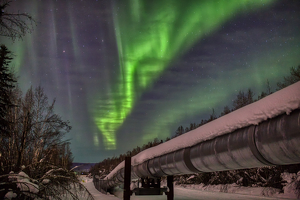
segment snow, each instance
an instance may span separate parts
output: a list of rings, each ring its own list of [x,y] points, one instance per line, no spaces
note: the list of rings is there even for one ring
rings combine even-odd
[[[238,200],[245,199],[250,200],[263,199],[270,200],[277,199],[279,198],[277,197],[256,196],[256,193],[250,188],[247,189],[244,194],[232,193],[228,192],[210,191],[209,190],[203,191],[196,189],[190,189],[178,187],[175,187],[175,200],[226,200]],[[281,197],[279,199],[285,199],[287,198]],[[166,199],[166,198],[167,197],[163,198]]]
[[[111,179],[115,173],[116,173],[121,169],[125,167],[125,161],[122,161],[119,165],[112,170],[104,179],[106,180],[107,179]]]
[[[16,174],[12,171],[11,171],[9,176],[8,177],[9,181],[17,182],[16,183],[17,187],[19,188],[21,192],[31,192],[28,194],[30,197],[30,193],[38,193],[39,191],[39,186],[31,181],[30,177],[25,173],[26,172],[21,171],[17,174]],[[13,193],[14,192],[10,191],[6,193],[5,197],[9,199],[11,199],[17,196],[17,194]]]
[[[187,180],[187,181],[192,179],[195,178],[195,175],[190,176]]]
[[[95,200],[116,200],[120,199],[112,195],[106,195],[98,191],[95,187],[93,183],[93,179],[83,176],[80,176],[81,181],[82,183],[92,195],[93,196]],[[83,197],[82,200],[85,200]]]
[[[10,199],[17,197],[17,194],[12,192],[13,191],[10,191],[6,193],[5,198]]]
[[[39,191],[39,186],[31,182],[29,176],[25,173],[21,171],[21,173],[20,171],[17,177],[16,175],[17,181],[17,186],[20,190],[21,191],[28,191],[32,193],[38,193]]]
[[[300,176],[300,170],[297,174],[293,173],[289,173],[285,172],[281,174],[282,179],[287,182],[283,188],[285,196],[286,195],[290,198],[296,198],[297,196],[295,192],[297,189],[297,185],[299,188]]]
[[[186,133],[166,142],[154,147],[147,149],[132,157],[131,164],[134,166],[142,163],[150,159],[181,149],[195,145],[199,143],[233,131],[245,127],[252,125],[258,125],[259,123],[271,118],[278,116],[285,113],[288,115],[292,111],[300,108],[300,81],[290,86],[274,93],[256,102],[241,108],[237,110],[219,118],[196,129]],[[123,161],[104,179],[110,179],[118,171],[125,166],[125,162]]]
[[[42,184],[47,184],[51,181],[49,179],[43,179]]]
[[[51,169],[44,174],[43,177],[43,178],[50,175],[51,174],[56,171],[64,171],[64,169],[63,168],[59,168],[57,169]]]
[[[195,185],[191,184],[192,185],[184,185],[176,186],[174,191],[182,189],[195,190],[199,192],[211,192],[223,194],[223,193],[230,194],[234,194],[239,196],[242,195],[249,195],[258,198],[268,197],[274,199],[272,198],[289,199],[297,199],[295,192],[295,190],[287,191],[284,192],[286,193],[280,193],[280,190],[275,188],[267,187],[247,187],[239,186],[235,184],[217,185],[209,185],[205,186],[204,184]],[[247,200],[249,198],[243,197]]]

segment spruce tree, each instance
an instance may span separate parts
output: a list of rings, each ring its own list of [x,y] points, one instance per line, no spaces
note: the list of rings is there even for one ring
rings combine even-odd
[[[14,106],[13,105],[10,98],[10,93],[15,83],[16,82],[12,73],[9,68],[9,63],[11,62],[12,58],[12,54],[7,48],[5,45],[1,45],[0,48],[0,135],[9,135],[7,127],[8,127],[9,123],[6,116],[10,107]]]

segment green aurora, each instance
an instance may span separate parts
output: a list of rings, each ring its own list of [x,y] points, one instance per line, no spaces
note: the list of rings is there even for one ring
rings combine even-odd
[[[175,59],[182,55],[198,41],[207,35],[219,29],[224,23],[243,12],[254,10],[264,7],[273,2],[272,0],[258,0],[254,1],[246,0],[208,1],[189,0],[188,4],[181,0],[147,1],[136,0],[126,1],[119,0],[113,6],[113,13],[116,39],[119,58],[119,76],[117,82],[113,87],[109,88],[110,91],[107,97],[97,96],[94,100],[94,106],[96,103],[97,110],[93,111],[94,121],[102,135],[102,139],[106,150],[113,150],[117,148],[116,137],[116,133],[125,120],[132,111],[138,98],[155,82]],[[94,145],[99,146],[100,137],[97,132],[94,135]],[[145,140],[154,136],[144,135]],[[174,113],[167,112],[166,115],[174,115]]]

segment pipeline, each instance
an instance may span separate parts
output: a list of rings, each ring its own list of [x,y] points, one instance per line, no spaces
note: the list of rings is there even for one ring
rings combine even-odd
[[[286,113],[278,115],[270,119],[266,119],[255,125],[251,125],[237,129],[229,133],[223,134],[187,147],[181,148],[171,152],[154,157],[132,166],[131,175],[132,180],[143,178],[158,178],[171,175],[178,175],[230,170],[279,165],[295,164],[300,163],[300,99],[299,90],[300,82],[294,84],[294,90],[296,87],[296,98],[298,102],[290,113]],[[100,183],[102,189],[112,188],[124,182],[124,162],[117,167]],[[274,98],[283,94],[281,93],[269,98]],[[152,148],[159,148],[163,144]],[[257,103],[253,103],[252,107]]]

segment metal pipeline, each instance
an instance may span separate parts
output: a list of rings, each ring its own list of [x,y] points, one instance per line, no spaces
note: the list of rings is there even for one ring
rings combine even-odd
[[[190,174],[204,172],[223,171],[228,170],[252,168],[265,166],[295,164],[300,162],[300,110],[296,109],[288,115],[284,114],[271,119],[266,120],[258,125],[253,125],[243,128],[234,131],[200,143],[195,145],[153,158],[142,163],[132,167],[131,179],[151,177],[156,178],[171,175]],[[120,168],[110,179],[102,182],[101,187],[106,188],[110,188],[122,184],[124,180],[124,168]]]

